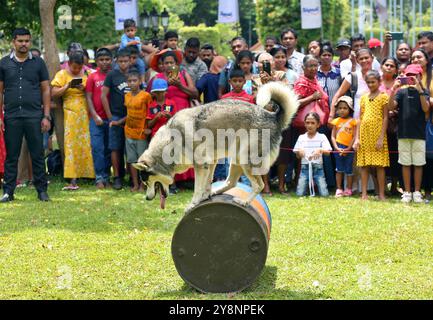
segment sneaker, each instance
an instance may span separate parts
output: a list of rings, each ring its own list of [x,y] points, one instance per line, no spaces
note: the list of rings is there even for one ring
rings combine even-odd
[[[11,195],[7,193],[5,193],[0,199],[0,203],[4,203],[9,202],[14,200],[14,196],[12,193]]]
[[[121,190],[123,188],[122,181],[120,177],[114,177],[113,183],[112,188],[113,186],[113,189],[117,190]]]
[[[345,189],[343,193],[344,195],[345,196],[352,196],[352,194],[353,194],[351,189],[346,189],[346,191]]]
[[[169,189],[169,195],[176,195],[178,193],[179,189],[175,186],[170,186]]]
[[[41,192],[39,193],[38,194],[38,199],[43,202],[49,202],[50,200],[49,196],[48,196],[47,192]]]
[[[413,194],[413,199],[414,203],[420,203],[424,202],[423,199],[422,195],[419,191],[415,191]]]
[[[401,202],[406,203],[410,203],[412,200],[412,193],[410,192],[404,192],[402,196],[401,197]]]
[[[337,189],[335,195],[336,198],[343,197],[344,195],[344,193],[342,189]]]
[[[101,189],[105,189],[105,184],[103,182],[100,182],[96,183],[96,189],[101,190]]]

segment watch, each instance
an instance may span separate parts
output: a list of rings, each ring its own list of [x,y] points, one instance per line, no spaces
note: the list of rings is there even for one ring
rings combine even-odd
[[[44,117],[42,118],[49,120],[47,121],[52,121],[52,117],[49,115],[44,115]]]

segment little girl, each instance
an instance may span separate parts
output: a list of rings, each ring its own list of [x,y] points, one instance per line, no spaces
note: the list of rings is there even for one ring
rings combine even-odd
[[[389,159],[386,132],[388,121],[388,95],[379,90],[381,79],[380,75],[376,70],[371,70],[365,75],[365,80],[370,92],[362,96],[360,102],[361,111],[356,138],[353,149],[357,150],[357,166],[361,168],[362,199],[367,199],[367,186],[369,171],[369,167],[375,167],[376,169],[379,192],[379,200],[385,200],[385,167],[389,166]]]
[[[332,132],[332,143],[334,148],[338,153],[335,154],[336,168],[336,180],[337,188],[335,196],[338,197],[347,196],[351,196],[352,192],[351,188],[353,180],[353,163],[354,155],[352,147],[355,140],[356,134],[357,124],[356,120],[352,118],[354,112],[353,99],[347,96],[341,96],[336,103],[336,110],[339,117],[330,122],[334,126]],[[343,180],[345,173],[347,177],[347,187],[343,192]]]
[[[314,182],[317,186],[321,196],[327,196],[329,195],[323,169],[323,163],[322,154],[329,155],[332,149],[326,135],[316,132],[320,126],[320,116],[315,112],[310,112],[305,117],[304,121],[307,132],[299,136],[294,148],[294,152],[301,161],[301,171],[296,192],[297,196],[301,196],[305,195],[308,183],[311,197],[315,195],[314,188]]]
[[[252,72],[254,59],[253,55],[250,51],[246,50],[244,50],[239,52],[236,62],[237,68],[243,71],[245,75],[246,84],[243,86],[243,90],[250,95],[256,96],[255,95],[256,91],[254,87],[253,86],[253,82],[252,80],[254,76]]]

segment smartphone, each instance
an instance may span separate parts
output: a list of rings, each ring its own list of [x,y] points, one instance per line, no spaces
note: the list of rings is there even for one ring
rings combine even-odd
[[[269,75],[271,75],[271,65],[269,61],[265,60],[262,64],[263,64],[263,71],[265,72]]]
[[[174,79],[178,78],[179,71],[179,67],[176,65],[172,65],[174,66],[171,66],[169,70],[170,76],[173,80]]]
[[[415,81],[414,78],[410,77],[402,77],[398,78],[401,84],[406,85],[415,85]]]
[[[392,40],[403,40],[403,36],[404,36],[403,32],[388,32],[391,34],[392,38]]]
[[[74,88],[75,88],[82,84],[82,80],[84,79],[81,78],[74,78],[76,79],[72,79],[71,82],[71,87]]]

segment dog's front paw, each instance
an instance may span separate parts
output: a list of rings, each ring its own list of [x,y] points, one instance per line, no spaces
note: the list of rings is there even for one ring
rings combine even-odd
[[[233,197],[233,202],[234,202],[244,207],[247,207],[249,204],[249,202],[245,200],[235,197],[234,199]]]
[[[196,205],[194,204],[190,204],[185,208],[184,213],[185,216],[192,212],[192,211]]]

